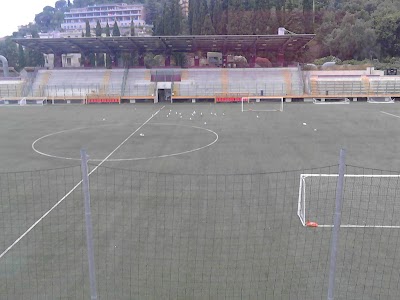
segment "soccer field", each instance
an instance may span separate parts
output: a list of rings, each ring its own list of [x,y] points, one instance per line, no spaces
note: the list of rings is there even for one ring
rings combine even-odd
[[[0,173],[0,231],[0,295],[6,299],[90,299],[84,206],[81,181],[80,148],[88,151],[94,249],[98,299],[321,299],[327,296],[331,227],[305,228],[298,216],[301,174],[336,174],[340,148],[347,149],[347,174],[397,175],[400,168],[398,153],[399,144],[400,105],[396,104],[352,103],[348,105],[316,105],[309,103],[285,103],[283,112],[249,111],[241,112],[241,104],[113,105],[85,105],[29,107],[1,107],[0,112]],[[342,228],[340,232],[335,295],[337,299],[397,299],[399,292],[400,264],[397,198],[400,194],[400,181],[364,181],[356,187],[350,183],[346,187],[343,210],[345,221],[371,227]],[[335,196],[336,176],[327,181],[310,179],[305,179],[306,208],[313,221],[331,225]],[[376,226],[378,220],[395,226],[388,228]]]

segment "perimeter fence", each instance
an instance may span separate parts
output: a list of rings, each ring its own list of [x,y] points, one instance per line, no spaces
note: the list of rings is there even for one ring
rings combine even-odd
[[[81,167],[77,166],[59,169],[12,173],[0,173],[0,294],[2,299],[91,299],[94,287],[98,299],[327,299],[332,227],[304,227],[300,217],[303,209],[315,224],[322,219],[325,225],[333,224],[337,177],[331,176],[326,179],[318,174],[338,174],[338,165],[306,170],[252,174],[220,174],[210,175],[153,173],[114,168],[89,164],[90,194],[94,272],[89,272],[84,198]],[[341,227],[337,251],[335,286],[335,299],[397,299],[400,292],[400,270],[399,205],[400,183],[398,173],[351,166],[346,166],[346,174],[367,175],[383,175],[387,177],[358,177],[357,181],[346,181],[344,186],[343,209],[343,220],[366,226]],[[317,174],[310,177],[303,174]]]

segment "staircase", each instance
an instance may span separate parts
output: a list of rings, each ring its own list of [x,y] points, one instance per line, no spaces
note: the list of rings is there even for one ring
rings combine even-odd
[[[50,79],[52,74],[52,72],[51,70],[47,70],[42,73],[42,77],[39,86],[39,95],[36,96],[42,97],[46,97],[45,92]]]
[[[106,94],[109,88],[109,84],[111,75],[111,70],[107,69],[104,74],[101,87],[100,86],[99,93],[102,94]]]
[[[228,69],[225,68],[221,70],[221,76],[222,88],[222,92],[223,94],[227,94],[229,89],[229,82]]]
[[[283,75],[284,75],[285,88],[284,90],[286,95],[292,95],[292,75],[290,71],[286,70],[285,70]]]

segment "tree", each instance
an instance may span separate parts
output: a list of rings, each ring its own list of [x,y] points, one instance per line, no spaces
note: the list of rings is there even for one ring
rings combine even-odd
[[[132,18],[130,26],[130,36],[135,36],[135,28],[134,23]]]
[[[99,20],[97,20],[95,31],[96,38],[97,37],[101,37],[102,33],[102,30],[101,25]]]
[[[109,53],[106,54],[106,59],[105,64],[107,68],[111,68],[111,58]],[[107,22],[105,30],[106,37],[110,37],[111,34],[110,29],[109,23]]]
[[[58,10],[62,10],[66,8],[67,6],[67,1],[63,0],[59,0],[55,2],[55,9]]]
[[[85,23],[85,37],[91,37],[91,30],[90,25],[88,20],[86,20]]]
[[[201,30],[201,34],[204,35],[215,35],[215,30],[212,23],[210,14],[207,14],[204,20],[204,22]]]
[[[385,55],[392,56],[392,57],[396,56],[400,56],[400,12],[396,11],[385,15],[381,17],[376,18],[377,41],[381,45],[382,51]]]
[[[18,45],[18,63],[17,70],[22,70],[26,65],[25,53],[24,49],[22,45]]]
[[[173,0],[170,2],[171,8],[170,6],[171,20],[171,35],[178,35],[182,32],[181,31],[182,13],[180,5],[179,0]]]
[[[313,2],[316,0],[303,0],[303,10],[304,24],[305,30],[308,34],[309,33],[313,31],[313,18],[314,20],[313,13]]]
[[[44,65],[44,56],[41,52],[31,49],[27,49],[26,54],[26,64],[27,66],[36,67],[38,66],[43,67]],[[34,29],[32,29],[30,33],[31,34],[33,38],[39,38],[39,36],[38,32]]]
[[[145,6],[146,11],[145,18],[145,22],[148,24],[154,24],[156,20],[158,13],[157,5],[157,1],[155,0],[148,0]]]
[[[47,6],[43,8],[43,11],[35,16],[35,22],[37,25],[39,30],[46,31],[53,29],[52,26],[52,21],[55,11],[55,9],[50,6]]]
[[[213,20],[213,27],[215,28],[216,34],[227,34],[228,32],[227,28],[228,24],[228,9],[229,5],[228,4],[228,0],[216,0],[212,22]]]
[[[201,29],[203,25],[205,16],[207,15],[208,11],[208,9],[207,0],[200,0],[196,1],[190,1],[189,4],[189,26],[191,34],[195,35],[201,33]]]
[[[116,20],[113,25],[112,35],[115,36],[121,36],[120,31]]]
[[[7,37],[1,40],[0,41],[0,53],[7,58],[9,65],[9,66],[13,66],[16,67],[18,63],[18,49],[17,44],[12,41],[11,37]]]
[[[108,21],[105,28],[105,33],[107,37],[110,37],[110,27],[108,23]]]
[[[347,13],[341,21],[340,27],[336,28],[327,36],[326,40],[331,54],[343,60],[352,60],[350,59],[363,60],[379,53],[379,49],[377,46],[377,35],[370,22],[359,19],[354,15],[349,13]]]
[[[104,66],[104,53],[95,53],[96,58],[96,66]],[[99,20],[97,20],[96,27],[95,31],[96,37],[101,37],[102,35],[102,30],[101,25]]]

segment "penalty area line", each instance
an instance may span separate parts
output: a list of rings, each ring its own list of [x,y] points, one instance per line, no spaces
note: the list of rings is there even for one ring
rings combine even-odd
[[[21,240],[38,224],[48,215],[61,203],[76,189],[82,184],[82,179],[67,193],[55,204],[35,222],[19,237],[8,247],[0,254],[0,259],[5,255]],[[133,132],[124,140],[111,152],[95,167],[93,169],[88,175],[89,176],[94,172],[105,162],[133,136],[136,133],[159,113],[165,106],[163,106],[150,117]]]
[[[400,116],[398,115],[392,114],[384,111],[380,111],[381,113],[391,116],[398,118],[400,118]]]

